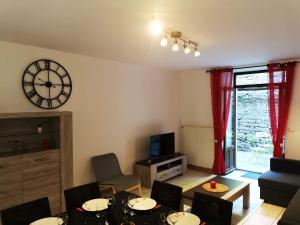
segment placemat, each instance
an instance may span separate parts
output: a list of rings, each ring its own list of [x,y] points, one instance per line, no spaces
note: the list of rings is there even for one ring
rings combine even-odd
[[[211,187],[210,183],[206,183],[202,185],[202,188],[207,191],[210,192],[218,193],[222,193],[227,191],[229,190],[228,186],[224,185],[225,184],[216,183],[216,188],[211,188]]]

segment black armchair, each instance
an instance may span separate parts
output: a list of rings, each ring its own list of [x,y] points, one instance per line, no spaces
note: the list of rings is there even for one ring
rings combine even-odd
[[[233,203],[216,197],[196,192],[194,196],[194,198],[191,212],[196,215],[201,219],[201,222],[207,222],[204,224],[209,225],[231,225]]]
[[[71,188],[64,191],[64,192],[66,207],[67,212],[69,212],[73,209],[75,209],[82,206],[83,203],[89,200],[99,198],[101,197],[100,189],[99,188],[99,184],[96,182],[92,183],[91,183]]]
[[[155,200],[160,204],[167,206],[175,210],[180,210],[181,206],[182,191],[182,187],[166,183],[160,182],[155,180],[153,183],[151,194],[151,198]]]
[[[1,211],[2,224],[5,225],[27,225],[39,219],[40,219],[51,216],[51,212],[48,198],[46,197],[44,198],[43,198],[32,201],[16,206],[6,209]]]

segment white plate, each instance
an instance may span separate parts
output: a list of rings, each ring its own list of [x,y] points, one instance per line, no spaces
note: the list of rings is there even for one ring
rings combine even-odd
[[[61,218],[57,217],[50,217],[46,218],[40,219],[31,223],[30,225],[61,225],[63,224],[63,220]]]
[[[82,205],[82,208],[87,211],[94,212],[104,210],[108,208],[108,206],[109,200],[107,199],[100,198],[96,199],[93,199],[86,202]]]
[[[174,224],[179,225],[199,225],[201,221],[200,221],[199,217],[191,213],[185,212],[177,212],[179,213],[174,213],[168,216],[167,219],[168,224],[173,225],[172,221],[171,223],[173,217],[178,217],[178,219],[176,223]]]
[[[132,199],[128,202],[128,206],[133,209],[136,210],[148,210],[153,209],[156,205],[157,204],[155,200],[150,198],[134,198],[136,199]]]

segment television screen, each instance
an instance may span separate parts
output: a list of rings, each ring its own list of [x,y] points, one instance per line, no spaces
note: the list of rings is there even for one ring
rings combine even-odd
[[[175,153],[175,133],[165,133],[167,134],[162,134],[150,136],[150,157],[153,158],[159,157],[162,156],[170,155]]]

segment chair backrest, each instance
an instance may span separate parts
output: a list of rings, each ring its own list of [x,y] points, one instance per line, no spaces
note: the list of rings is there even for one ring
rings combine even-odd
[[[107,154],[96,156],[92,158],[92,162],[96,179],[100,184],[112,178],[122,175],[122,174],[118,160],[115,154],[113,153],[109,153]]]
[[[153,183],[151,194],[151,198],[155,200],[160,204],[167,206],[175,210],[180,210],[182,194],[182,187],[181,187],[167,183],[160,182],[155,180]]]
[[[16,206],[6,209],[1,211],[2,224],[5,225],[28,225],[36,220],[47,217],[51,217],[51,212],[48,198],[46,197],[44,198],[43,198],[32,201]]]
[[[69,212],[73,209],[75,209],[82,206],[83,203],[89,200],[99,198],[101,197],[100,189],[99,188],[99,184],[96,182],[95,182],[87,184],[71,188],[64,191],[65,200],[66,208],[67,212]]]
[[[221,225],[231,225],[232,211],[233,203],[216,197],[196,192],[194,196],[194,198],[191,212],[199,217],[202,221],[214,223]]]

